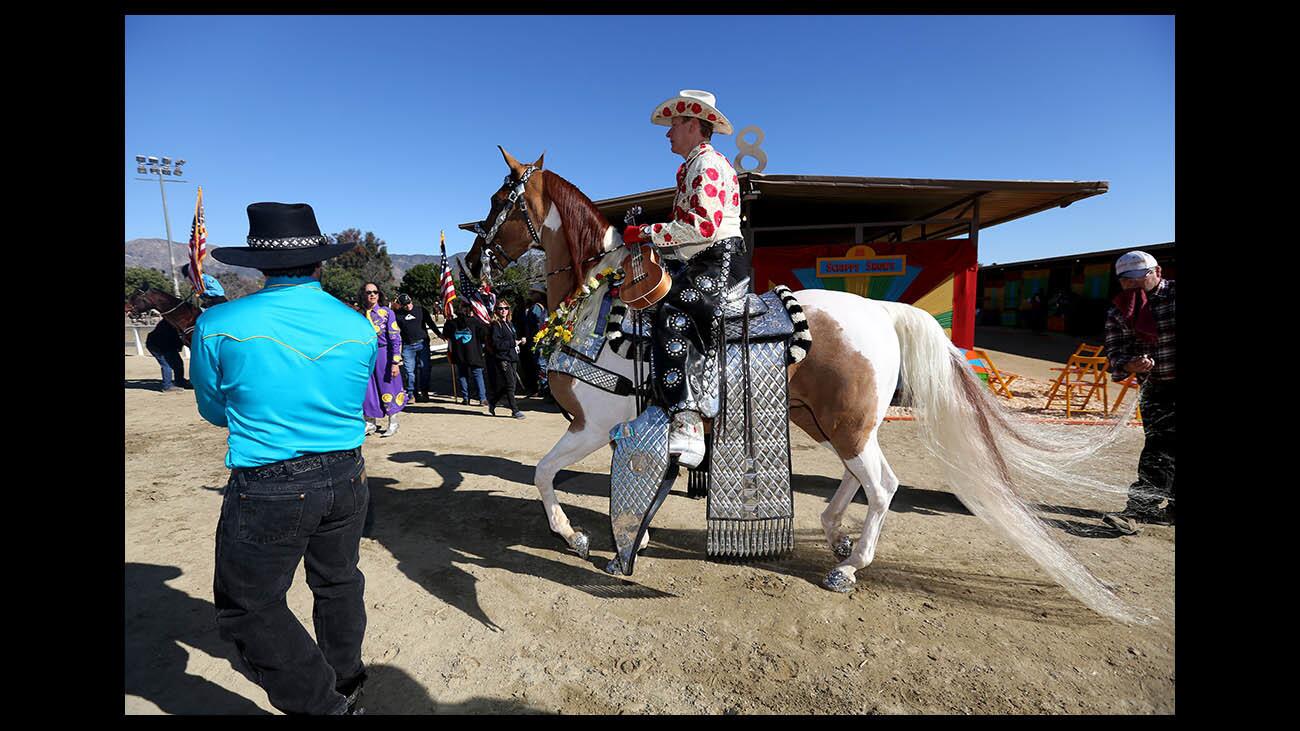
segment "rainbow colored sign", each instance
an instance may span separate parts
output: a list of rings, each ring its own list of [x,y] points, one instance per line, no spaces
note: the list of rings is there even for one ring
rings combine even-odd
[[[756,287],[784,284],[795,291],[811,288],[845,291],[875,300],[906,302],[931,313],[958,347],[973,348],[977,253],[975,243],[965,239],[953,239],[864,244],[800,244],[781,246],[758,246],[752,262]]]
[[[901,276],[906,273],[906,255],[895,256],[837,257],[819,257],[816,261],[816,274],[817,278],[838,277]],[[867,252],[874,253],[868,247]]]

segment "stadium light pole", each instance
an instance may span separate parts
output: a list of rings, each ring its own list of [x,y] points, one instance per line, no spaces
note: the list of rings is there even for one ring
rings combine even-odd
[[[169,217],[167,208],[164,183],[172,182],[177,183],[188,182],[179,179],[182,173],[182,167],[187,161],[183,159],[178,159],[173,162],[172,158],[154,156],[136,155],[137,173],[142,174],[152,174],[158,177],[161,192],[167,241],[167,248],[174,296],[179,297],[179,287],[175,269],[173,248]],[[164,176],[173,176],[178,179],[164,179]],[[137,180],[150,180],[150,178],[137,178]]]

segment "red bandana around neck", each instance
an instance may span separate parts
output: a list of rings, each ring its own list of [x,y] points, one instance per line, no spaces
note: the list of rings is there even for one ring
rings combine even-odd
[[[1158,329],[1147,292],[1142,287],[1129,290],[1124,290],[1114,298],[1113,303],[1117,308],[1127,324],[1135,330],[1139,340],[1148,343],[1155,343],[1158,338]]]

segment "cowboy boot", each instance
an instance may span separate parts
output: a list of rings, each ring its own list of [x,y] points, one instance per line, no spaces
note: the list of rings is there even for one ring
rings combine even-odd
[[[693,468],[698,466],[704,457],[705,447],[702,416],[696,411],[681,411],[674,415],[669,437],[668,450],[670,456],[678,456],[681,465]]]
[[[387,429],[381,434],[381,437],[389,437],[395,434],[398,429],[398,414],[395,413],[389,416],[389,421]]]
[[[378,432],[377,419],[368,417],[365,418],[366,425],[365,432],[365,437]]]

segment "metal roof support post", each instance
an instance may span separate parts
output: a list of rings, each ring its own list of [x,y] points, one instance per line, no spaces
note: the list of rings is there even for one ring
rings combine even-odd
[[[980,197],[976,197],[973,202],[972,214],[969,237],[974,244],[978,247],[978,234],[980,226]]]
[[[741,232],[749,255],[750,269],[748,273],[751,283],[751,288],[755,287],[753,280],[753,268],[756,251],[755,233],[751,217],[753,208],[752,201],[757,198],[758,194],[752,181],[747,178],[745,182],[749,184],[749,192],[742,194],[741,199],[742,214],[741,219]]]

